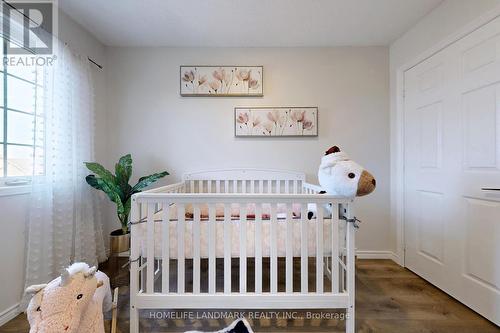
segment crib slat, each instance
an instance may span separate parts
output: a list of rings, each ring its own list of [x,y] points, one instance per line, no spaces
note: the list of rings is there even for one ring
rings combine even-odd
[[[246,293],[247,289],[247,255],[246,250],[247,246],[246,242],[247,238],[246,239],[247,231],[247,213],[246,204],[241,204],[240,207],[240,275],[240,293]]]
[[[308,293],[308,229],[307,212],[306,208],[307,204],[301,204],[301,263],[301,293]]]
[[[270,275],[270,280],[271,278],[270,284],[271,288],[270,289],[272,294],[277,293],[277,282],[278,278],[277,273],[278,273],[277,264],[277,242],[278,244],[277,235],[277,209],[276,204],[271,204],[271,215],[270,238],[270,251],[271,255],[270,262],[271,262],[270,269],[271,270]]]
[[[169,216],[170,207],[168,202],[163,202],[162,213],[162,220],[161,224],[162,228],[162,293],[169,293],[169,270],[170,258],[169,251],[170,247],[169,226],[170,225]]]
[[[332,293],[339,293],[339,249],[340,245],[339,238],[339,205],[334,203],[332,205],[332,217],[331,221],[332,225],[332,279]]]
[[[324,249],[323,248],[323,227],[324,223],[323,216],[323,209],[322,205],[317,205],[317,214],[315,226],[316,226],[316,293],[323,293],[323,260]]]
[[[286,207],[286,255],[286,293],[293,293],[293,251],[293,223],[292,208],[290,204],[287,204]]]
[[[193,252],[193,294],[200,294],[200,208],[198,204],[194,204],[193,215],[193,243],[194,247]]]
[[[147,265],[146,272],[147,270],[146,283],[146,289],[147,293],[154,293],[154,286],[153,282],[154,278],[154,204],[151,203],[147,205],[147,261]],[[141,287],[144,289],[144,286]]]
[[[144,265],[146,261],[146,258],[141,256],[140,263],[140,268],[141,266],[140,272],[141,284],[141,292],[145,292],[144,291],[146,284],[146,276],[145,272],[147,265],[145,268]],[[146,254],[147,256],[147,253]]]
[[[216,290],[216,260],[215,256],[216,244],[216,226],[215,205],[211,203],[208,205],[209,211],[209,270],[209,293],[214,294]]]
[[[231,219],[231,209],[230,204],[224,204],[224,229],[223,227],[224,233],[224,293],[228,294],[231,293],[231,251],[232,233],[231,228],[232,230]]]
[[[178,252],[177,259],[178,257],[177,270],[178,280],[177,285],[178,293],[182,295],[185,291],[185,280],[184,276],[185,272],[185,250],[184,246],[185,232],[185,208],[184,204],[178,204],[178,225],[177,223],[178,231],[177,240],[178,248]]]
[[[255,293],[259,294],[262,293],[262,243],[261,239],[262,227],[262,207],[260,203],[256,203],[255,212]],[[262,181],[260,181],[260,185],[262,185]]]

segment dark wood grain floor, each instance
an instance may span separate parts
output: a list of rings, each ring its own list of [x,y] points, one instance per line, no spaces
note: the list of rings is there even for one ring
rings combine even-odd
[[[356,264],[356,332],[413,333],[481,333],[500,332],[500,328],[485,319],[468,308],[406,269],[402,268],[390,260],[358,260]],[[261,314],[265,318],[249,320],[255,332],[341,332],[344,326],[344,321],[335,319],[307,318],[308,313],[300,311],[294,314],[294,319],[284,319],[285,313],[280,311],[277,315]],[[216,330],[229,323],[232,319],[195,319],[177,320],[161,318],[157,319],[149,318],[168,315],[167,311],[157,314],[145,311],[142,315],[141,324],[141,332],[183,332],[191,329]],[[118,332],[128,332],[128,275],[125,269],[118,272],[111,265],[104,265],[101,269],[115,278],[114,283],[120,286],[119,319]],[[28,332],[29,328],[24,315],[21,315],[0,328],[0,333],[13,333]],[[311,312],[310,314],[334,317],[343,313],[340,311]],[[200,311],[193,314],[198,317],[211,314]],[[254,313],[254,317],[260,314]]]

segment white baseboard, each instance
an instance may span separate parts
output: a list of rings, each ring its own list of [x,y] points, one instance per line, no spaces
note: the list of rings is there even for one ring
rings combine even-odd
[[[8,308],[2,312],[0,314],[0,326],[2,326],[8,322],[13,319],[21,313],[20,309],[19,308],[19,303],[16,304]]]
[[[369,251],[359,250],[355,252],[358,259],[389,259],[393,261],[398,264],[399,264],[399,257],[394,252],[390,251]]]

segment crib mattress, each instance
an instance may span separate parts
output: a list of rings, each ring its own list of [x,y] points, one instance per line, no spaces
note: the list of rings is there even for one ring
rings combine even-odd
[[[301,224],[299,218],[292,218],[287,220],[285,216],[278,214],[277,225],[277,256],[282,257],[286,256],[286,224],[292,224],[293,241],[292,246],[293,256],[297,257],[301,256]],[[231,257],[240,257],[240,227],[242,223],[240,219],[233,219],[229,222],[217,218],[216,225],[216,249],[215,254],[217,258],[224,258],[224,223],[230,223],[231,227]],[[161,258],[162,248],[162,232],[163,224],[161,220],[161,213],[156,213],[154,220],[154,252],[155,258]],[[184,237],[184,257],[188,259],[193,258],[193,219],[186,219]],[[178,257],[178,240],[177,221],[172,220],[168,222],[169,232],[169,256],[172,260]],[[246,224],[246,247],[247,257],[255,257],[255,223],[254,219],[247,219]],[[269,257],[271,247],[270,238],[271,220],[261,220],[262,225],[261,238],[262,243],[261,252],[263,257]],[[325,218],[323,225],[323,237],[324,251],[323,255],[327,256],[331,254],[332,246],[332,218]],[[200,258],[208,258],[208,230],[209,222],[203,218],[200,222]],[[316,257],[316,230],[317,226],[316,219],[305,221],[308,225],[308,256]],[[138,224],[134,232],[139,237],[141,255],[146,257],[147,249],[147,223]],[[344,228],[340,222],[339,234],[343,236]]]

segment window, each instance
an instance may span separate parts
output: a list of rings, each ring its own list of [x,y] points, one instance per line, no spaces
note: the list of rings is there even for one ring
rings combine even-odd
[[[44,128],[43,97],[43,66],[8,65],[3,61],[0,70],[0,179],[9,180],[29,177],[33,175],[42,175],[44,171]],[[8,40],[2,38],[2,60],[6,52]]]

